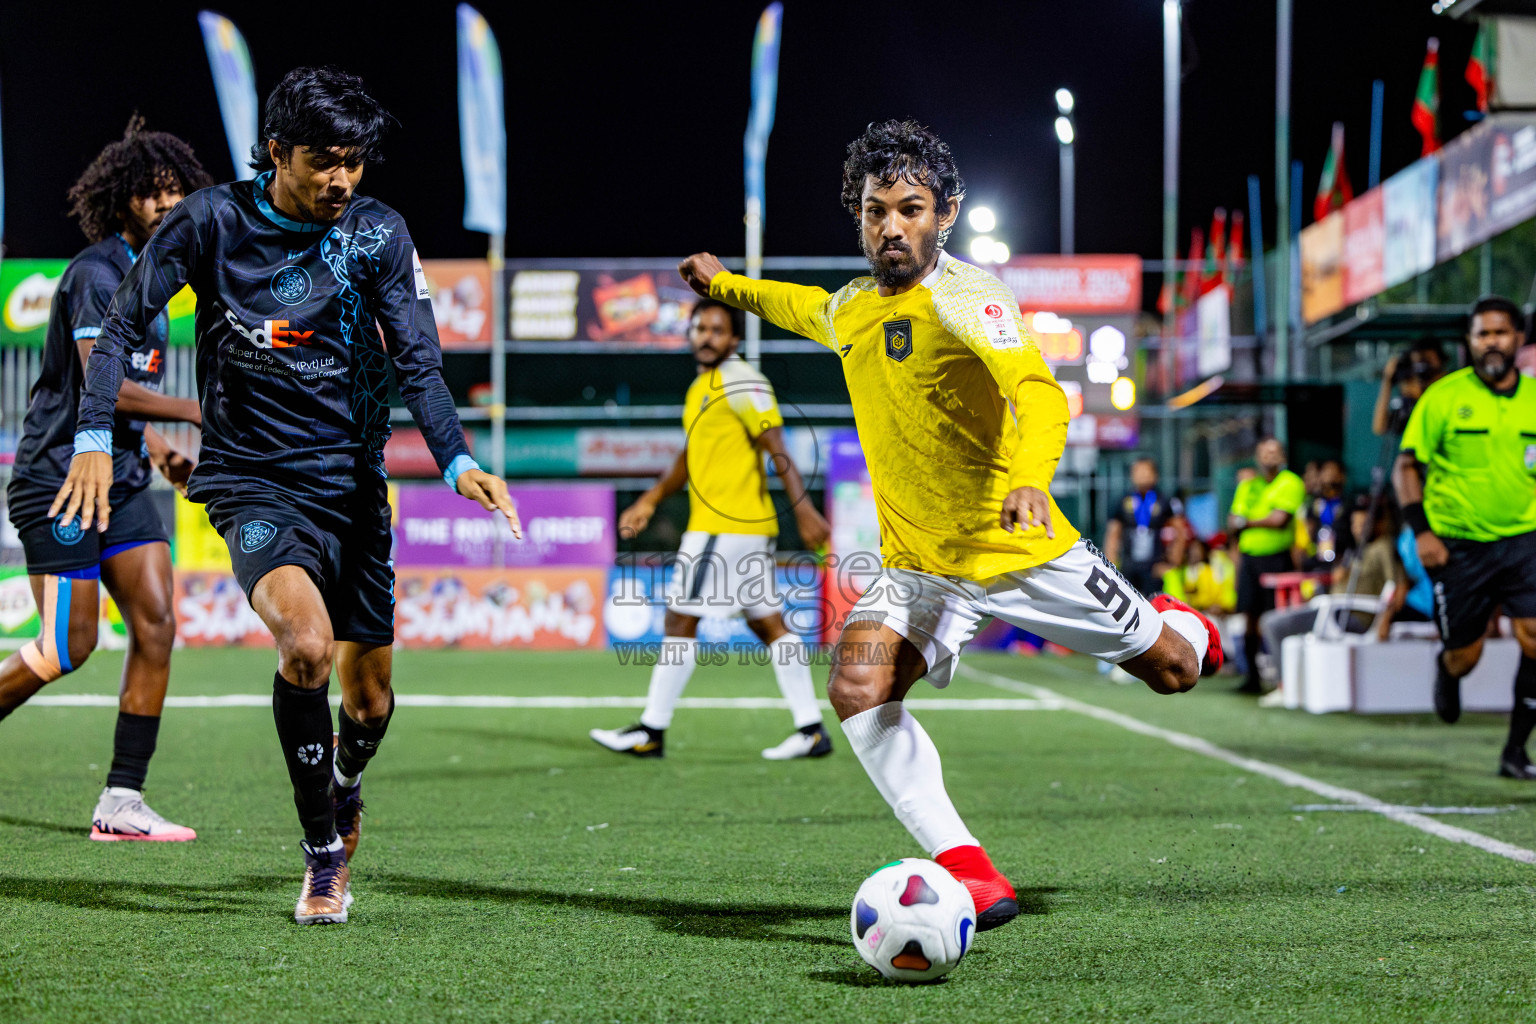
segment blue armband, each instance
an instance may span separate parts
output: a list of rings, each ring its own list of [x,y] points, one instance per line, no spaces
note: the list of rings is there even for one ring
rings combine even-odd
[[[98,452],[112,455],[112,436],[111,431],[104,429],[87,429],[78,431],[75,436],[74,447],[74,455],[78,455],[91,452]]]
[[[480,468],[473,458],[467,454],[461,454],[455,457],[443,474],[444,482],[457,493],[457,481],[461,474],[472,469],[478,470]]]

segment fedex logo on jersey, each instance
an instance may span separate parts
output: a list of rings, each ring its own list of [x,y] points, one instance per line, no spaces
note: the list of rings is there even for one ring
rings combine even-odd
[[[305,331],[292,329],[288,320],[264,320],[262,328],[251,330],[243,326],[234,315],[232,311],[226,310],[225,317],[232,329],[258,349],[266,349],[296,347],[311,344],[314,330]]]
[[[161,350],[153,349],[147,352],[135,352],[130,354],[130,364],[133,369],[140,372],[155,373],[161,369],[163,362]]]

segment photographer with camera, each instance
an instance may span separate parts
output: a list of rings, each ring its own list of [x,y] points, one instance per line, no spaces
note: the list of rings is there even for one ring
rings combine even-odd
[[[1384,368],[1380,388],[1373,412],[1372,429],[1374,435],[1401,434],[1416,402],[1428,386],[1446,373],[1446,359],[1439,342],[1429,337],[1422,337],[1413,343],[1406,353],[1390,358]]]

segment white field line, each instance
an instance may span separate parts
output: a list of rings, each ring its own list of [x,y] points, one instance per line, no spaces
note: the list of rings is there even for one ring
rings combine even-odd
[[[533,709],[644,708],[646,701],[644,697],[533,696],[403,694],[396,692],[396,704],[403,707]],[[918,711],[1039,711],[1060,710],[1065,706],[1055,699],[983,699],[975,700],[935,698],[909,700],[908,705]],[[232,694],[217,696],[167,696],[164,706],[173,708],[271,707],[270,694]],[[678,703],[679,709],[788,710],[787,702],[778,698],[682,698]],[[28,706],[88,708],[116,708],[119,702],[117,696],[104,694],[43,694],[28,700]],[[340,705],[340,696],[332,696],[331,705]],[[830,710],[829,703],[821,702],[823,709]]]
[[[1440,806],[1424,806],[1390,805],[1396,810],[1435,815],[1494,815],[1516,810],[1515,804],[1502,807]],[[1292,806],[1291,811],[1310,812],[1374,812],[1374,808],[1350,804],[1307,804]]]
[[[1236,754],[1198,737],[1161,728],[1111,710],[1069,698],[1047,688],[1022,682],[961,664],[960,672],[999,688],[1044,701],[1058,702],[1061,707],[1163,741],[1180,748],[1220,760],[1247,771],[1270,778],[1287,786],[1306,790],[1341,804],[1356,806],[1454,843],[1462,843],[1521,863],[1536,864],[1536,852],[1469,830],[1437,821],[1414,809],[1386,803],[1367,794],[1323,782],[1283,767]]]

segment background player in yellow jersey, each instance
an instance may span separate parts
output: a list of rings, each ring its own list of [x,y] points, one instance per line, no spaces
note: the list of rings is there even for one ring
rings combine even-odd
[[[945,789],[938,750],[901,701],[919,677],[946,686],[960,650],[991,615],[1067,647],[1115,662],[1162,694],[1181,692],[1221,665],[1220,639],[1208,619],[1164,595],[1149,603],[1069,525],[1050,497],[1049,486],[1065,444],[1067,400],[1021,325],[1018,303],[998,278],[945,254],[941,247],[959,212],[964,187],[947,145],[915,122],[873,124],[848,147],[841,198],[855,218],[873,276],[856,279],[831,296],[824,290],[733,275],[710,253],[688,257],[679,272],[696,291],[738,306],[827,346],[840,356],[873,485],[881,528],[883,572],[850,613],[835,649],[828,693],[849,741],[877,788],[920,845],[967,886],[976,905],[978,931],[1004,924],[1019,913],[1015,893],[961,819]]]
[[[653,671],[645,709],[637,723],[624,729],[589,731],[592,739],[611,750],[646,757],[664,756],[664,733],[695,666],[699,617],[744,614],[749,627],[769,648],[778,685],[791,710],[796,731],[777,746],[762,751],[763,757],[776,760],[826,756],[832,750],[814,691],[806,646],[784,625],[775,580],[774,545],[778,532],[777,514],[769,494],[763,455],[767,454],[784,485],[804,545],[815,550],[825,544],[831,530],[807,497],[800,473],[785,449],[780,412],[768,380],[736,354],[742,336],[741,313],[723,302],[705,297],[693,308],[689,334],[698,370],[685,401],[686,444],[669,473],[619,516],[620,535],[632,537],[647,526],[659,502],[688,485],[690,494],[690,516],[669,586],[663,646]]]

